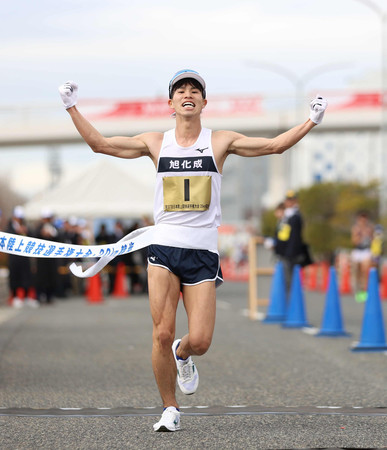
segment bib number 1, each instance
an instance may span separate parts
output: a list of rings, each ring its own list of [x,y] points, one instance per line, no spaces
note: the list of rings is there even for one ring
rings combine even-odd
[[[190,176],[186,177],[182,176],[163,177],[164,209],[166,211],[204,211],[209,209],[211,198],[211,176]]]

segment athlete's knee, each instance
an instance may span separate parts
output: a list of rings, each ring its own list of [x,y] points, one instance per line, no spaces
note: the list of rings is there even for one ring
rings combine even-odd
[[[173,342],[174,336],[174,332],[168,328],[159,326],[160,327],[155,327],[153,334],[153,340],[154,344],[155,344],[162,349],[165,349],[170,350],[171,347]]]
[[[203,336],[199,336],[199,335],[195,337],[190,336],[189,341],[190,347],[194,355],[201,355],[205,354],[208,350],[211,344],[212,339],[209,337]]]

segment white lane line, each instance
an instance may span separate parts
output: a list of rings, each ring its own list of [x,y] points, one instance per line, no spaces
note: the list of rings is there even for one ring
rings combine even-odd
[[[316,406],[316,408],[323,409],[340,409],[343,407],[339,406]]]
[[[69,410],[70,411],[74,410],[77,411],[82,409],[83,408],[75,407],[61,407],[58,409],[65,411]]]
[[[387,417],[387,407],[359,407],[327,406],[279,407],[247,406],[243,405],[223,406],[199,405],[197,406],[187,406],[181,407],[183,414],[189,416],[224,416],[247,415],[290,415],[294,416],[299,415],[329,415],[380,417]],[[51,408],[42,408],[38,409],[30,408],[22,408],[0,407],[0,416],[29,417],[123,417],[154,416],[161,413],[162,409],[160,406],[144,407],[88,408],[71,407]]]
[[[226,405],[227,408],[245,408],[249,405]]]

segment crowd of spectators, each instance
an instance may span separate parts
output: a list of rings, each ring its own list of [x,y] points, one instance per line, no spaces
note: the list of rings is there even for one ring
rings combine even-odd
[[[8,269],[9,300],[12,306],[18,308],[25,306],[36,308],[43,304],[52,304],[57,299],[65,299],[71,296],[85,295],[85,280],[73,276],[67,267],[74,261],[67,258],[37,258],[3,254],[2,262]],[[85,220],[72,217],[64,219],[55,216],[51,210],[47,209],[42,210],[39,221],[31,222],[26,220],[23,207],[17,205],[13,210],[12,216],[8,220],[3,228],[5,232],[75,245],[107,244],[116,242],[128,233],[145,224],[141,222],[133,222],[128,225],[118,219],[114,221],[114,229],[109,231],[108,222],[111,227],[111,220],[101,224],[94,234],[93,225]],[[129,254],[122,255],[114,260],[106,267],[101,275],[104,281],[103,285],[107,294],[112,294],[114,285],[117,265],[120,261],[125,264],[128,286],[130,294],[147,293],[146,270],[146,249]]]

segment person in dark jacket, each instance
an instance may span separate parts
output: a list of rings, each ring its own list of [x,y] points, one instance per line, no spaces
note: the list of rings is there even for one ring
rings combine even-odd
[[[15,308],[20,308],[26,305],[33,307],[39,306],[38,302],[34,299],[28,296],[33,285],[31,262],[30,258],[26,258],[21,256],[10,254],[8,256],[9,284],[12,300],[12,306]],[[30,234],[26,224],[24,216],[24,208],[21,206],[16,206],[13,211],[12,217],[9,222],[6,230],[8,233],[26,236]]]
[[[283,217],[279,224],[277,235],[277,242],[276,251],[284,265],[286,282],[288,292],[289,292],[294,266],[298,264],[302,266],[306,265],[305,256],[306,247],[302,237],[303,227],[303,219],[299,209],[298,201],[296,193],[293,191],[288,191],[284,202],[285,206]]]
[[[53,303],[57,287],[58,277],[58,261],[54,258],[36,258],[36,283],[38,299],[40,303],[45,303],[49,304]],[[54,216],[51,210],[44,208],[41,213],[41,219],[37,226],[35,234],[37,238],[52,241],[58,241],[58,231],[53,222]]]

